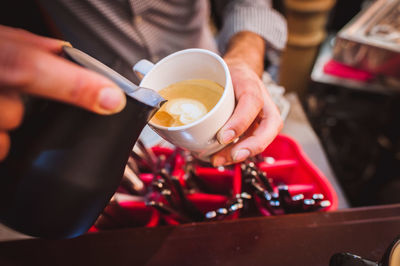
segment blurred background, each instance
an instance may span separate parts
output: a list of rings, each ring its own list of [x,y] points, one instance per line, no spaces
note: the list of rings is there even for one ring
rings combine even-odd
[[[397,38],[381,38],[385,34],[397,34],[397,23],[398,1],[351,1],[337,0],[336,2],[330,1],[276,1],[282,11],[288,19],[289,39],[280,67],[280,83],[284,85],[287,91],[296,91],[300,96],[303,107],[314,129],[318,135],[337,178],[352,206],[376,205],[400,202],[400,191],[399,98],[399,90],[398,75],[375,69],[363,63],[371,58],[383,66],[396,56],[400,47]],[[374,43],[370,32],[370,40],[361,35],[366,33],[365,27],[373,27],[373,23],[379,26],[385,25],[388,32],[383,32],[378,41]],[[373,4],[377,5],[375,13],[365,12]],[[346,45],[339,47],[341,39],[350,40]],[[351,62],[364,54],[368,54],[358,62]],[[341,57],[345,53],[351,60]],[[365,15],[356,17],[363,10]],[[390,68],[399,69],[395,64]],[[364,25],[356,24],[363,20]],[[388,4],[394,4],[388,9]],[[389,42],[394,44],[391,48]]]

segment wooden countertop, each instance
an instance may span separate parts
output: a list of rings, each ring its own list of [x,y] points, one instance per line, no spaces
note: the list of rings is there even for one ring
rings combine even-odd
[[[400,204],[394,205],[348,209],[333,212],[301,214],[243,219],[237,220],[161,227],[146,229],[142,228],[118,230],[91,234],[68,240],[45,240],[35,239],[5,242],[0,243],[0,265],[193,265],[271,265],[275,266],[302,265],[313,266],[328,265],[331,255],[337,252],[350,252],[368,258],[378,260],[394,238],[400,234]]]

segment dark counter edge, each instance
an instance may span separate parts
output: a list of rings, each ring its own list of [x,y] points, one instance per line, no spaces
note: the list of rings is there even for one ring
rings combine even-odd
[[[330,256],[337,252],[351,252],[367,258],[378,260],[392,240],[400,234],[400,204],[378,206],[348,209],[331,212],[300,214],[270,217],[245,218],[238,220],[188,224],[179,226],[165,226],[153,228],[135,228],[115,230],[96,233],[89,233],[78,238],[63,240],[51,240],[35,239],[0,242],[0,265],[158,265],[314,265],[328,265]]]

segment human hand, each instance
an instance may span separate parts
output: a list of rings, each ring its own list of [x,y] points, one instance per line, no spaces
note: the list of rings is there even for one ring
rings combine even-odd
[[[244,63],[237,62],[235,63],[228,63],[228,65],[231,75],[237,103],[233,115],[219,132],[217,136],[219,142],[223,144],[230,143],[240,136],[239,141],[231,144],[214,155],[212,159],[214,166],[218,166],[240,162],[263,151],[272,141],[277,135],[281,129],[283,124],[278,110],[268,93],[263,83],[254,71]]]
[[[272,100],[260,77],[263,71],[263,58],[265,43],[258,35],[252,33],[244,32],[239,34],[234,38],[229,51],[225,54],[224,59],[228,66],[231,76],[236,99],[236,107],[231,117],[217,134],[217,138],[221,144],[230,144],[220,151],[213,155],[211,160],[214,166],[226,165],[242,161],[263,151],[272,141],[277,136],[283,125],[278,109]],[[233,143],[238,137],[238,142]]]
[[[20,95],[25,93],[69,103],[100,114],[110,114],[118,112],[124,108],[126,101],[124,93],[113,82],[98,74],[78,66],[59,56],[64,45],[71,45],[63,41],[38,36],[23,30],[8,27],[0,25],[0,161],[6,157],[10,146],[8,132],[19,126],[23,118],[24,108]]]

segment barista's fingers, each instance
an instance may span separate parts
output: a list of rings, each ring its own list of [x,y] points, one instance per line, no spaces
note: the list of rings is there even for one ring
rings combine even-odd
[[[228,165],[233,163],[232,153],[232,149],[236,146],[234,145],[239,143],[240,142],[235,142],[230,144],[220,151],[213,155],[211,161],[212,163],[215,167],[224,165]],[[243,138],[247,137],[253,133],[255,129],[258,125],[258,120],[254,121],[252,125],[247,129],[246,134],[241,137]],[[247,156],[245,157],[250,157],[250,152],[249,150]]]
[[[263,107],[263,94],[266,90],[262,82],[255,72],[242,62],[238,63],[228,61],[227,63],[230,71],[234,90],[237,103],[234,112],[230,118],[219,132],[217,136],[218,140],[221,144],[226,144],[231,142],[235,139],[240,136],[248,129]]]
[[[216,166],[224,165],[243,161],[250,157],[262,152],[272,141],[280,131],[283,125],[279,112],[269,97],[267,97],[263,108],[259,116],[237,143],[228,146],[213,156],[212,161],[215,167]]]
[[[109,114],[119,112],[124,108],[126,101],[125,95],[122,90],[109,80],[98,74],[80,67],[62,58],[42,50],[5,41],[0,43],[0,88],[17,89],[20,91],[43,97],[61,101],[82,107],[95,112],[103,114]]]
[[[6,26],[0,25],[0,39],[6,39],[10,41],[18,42],[27,46],[34,46],[43,50],[55,53],[60,53],[63,46],[72,46],[69,42],[64,41],[45,37],[36,35],[25,30],[21,29],[8,27]]]
[[[24,107],[19,95],[13,91],[0,91],[0,130],[10,130],[14,129],[19,126],[22,120],[24,111]]]
[[[10,140],[8,134],[4,131],[0,131],[0,161],[4,160],[6,157],[8,153],[10,146]]]
[[[232,162],[236,163],[237,162],[243,161],[252,156],[254,156],[260,153],[270,144],[280,131],[283,125],[281,118],[277,110],[264,111],[268,107],[264,107],[259,125],[249,132],[249,134],[247,135],[232,147],[231,154]],[[274,105],[272,105],[273,108],[276,109]]]
[[[218,133],[218,139],[221,144],[225,144],[229,143],[239,136],[240,136],[248,129],[255,119],[262,108],[263,102],[261,93],[258,92],[259,88],[257,86],[254,90],[250,89],[246,93],[242,93],[237,100],[237,105],[231,117],[224,126]]]

